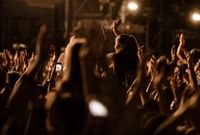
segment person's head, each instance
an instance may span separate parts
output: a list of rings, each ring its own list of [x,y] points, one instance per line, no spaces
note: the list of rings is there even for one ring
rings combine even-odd
[[[26,54],[25,50],[20,50],[19,55],[20,60],[24,60],[26,56]]]
[[[115,44],[114,48],[116,52],[124,51],[127,52],[125,51],[130,51],[134,49],[137,50],[137,42],[134,36],[130,35],[122,34],[120,35],[118,35],[115,39]]]
[[[50,45],[48,52],[49,57],[51,58],[55,55],[56,49],[57,48],[53,45]]]
[[[12,88],[16,82],[20,77],[20,74],[17,72],[8,72],[6,78],[6,83],[10,85]]]
[[[168,59],[164,56],[160,56],[157,61],[156,70],[158,73],[162,73],[162,71],[165,75],[170,73],[169,63]]]

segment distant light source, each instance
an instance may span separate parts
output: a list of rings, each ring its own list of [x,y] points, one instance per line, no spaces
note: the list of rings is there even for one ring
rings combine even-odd
[[[199,22],[200,20],[200,13],[195,12],[195,13],[192,14],[192,20],[196,22]]]
[[[99,101],[94,99],[90,101],[89,103],[89,107],[90,113],[93,115],[91,116],[102,117],[106,117],[108,115],[108,111],[105,105]]]
[[[138,4],[135,2],[129,2],[128,4],[128,8],[133,11],[137,10],[138,8]]]

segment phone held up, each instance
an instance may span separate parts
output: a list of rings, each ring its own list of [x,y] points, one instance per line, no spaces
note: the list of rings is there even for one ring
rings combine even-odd
[[[62,71],[63,67],[62,63],[58,62],[57,62],[55,67],[55,71],[58,73]]]

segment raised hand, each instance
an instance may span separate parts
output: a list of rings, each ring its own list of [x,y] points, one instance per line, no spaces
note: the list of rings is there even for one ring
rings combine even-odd
[[[174,44],[171,49],[171,59],[173,62],[176,58],[176,49]]]
[[[180,60],[185,64],[187,64],[187,62],[185,58],[184,57],[183,55],[182,57],[183,54],[186,55],[186,51],[187,52],[185,48],[185,39],[183,34],[181,34],[179,40],[179,47],[178,45],[177,54],[176,52],[178,59],[179,57],[179,61]]]
[[[27,71],[26,72],[25,74],[31,76],[29,77],[33,77],[34,78],[37,71],[38,71],[38,67],[43,64],[46,59],[48,55],[46,49],[47,49],[45,45],[42,43],[46,30],[47,32],[47,27],[44,23],[40,28],[36,39],[35,52],[35,56],[34,61]]]
[[[117,20],[115,20],[112,25],[113,31],[115,35],[116,36],[120,35],[120,32],[117,30],[120,24],[121,24],[121,20],[119,19]]]
[[[187,62],[189,77],[191,87],[196,90],[199,91],[199,85],[198,87],[197,77],[194,70],[194,62],[193,64],[194,54],[192,50],[189,55],[187,57]]]
[[[185,38],[182,32],[179,39],[179,45],[184,46],[185,44]]]
[[[163,122],[159,125],[157,129],[155,130],[154,135],[164,135],[171,134],[174,132],[170,132],[176,129],[174,128],[177,127],[184,118],[185,114],[190,114],[191,111],[195,111],[194,109],[199,106],[199,102],[200,98],[199,93],[192,91],[194,90],[189,89],[185,89],[181,98],[180,103],[178,109]]]
[[[44,45],[42,45],[43,38],[45,34],[46,30],[46,25],[44,25],[40,28],[36,41],[36,55],[35,59],[33,63],[23,75],[19,79],[16,83],[9,97],[7,105],[8,105],[8,118],[9,118],[6,124],[5,125],[6,128],[3,129],[3,134],[8,134],[8,131],[10,134],[11,129],[13,134],[28,134],[30,131],[31,133],[30,129],[31,127],[33,131],[35,127],[39,129],[40,122],[38,125],[36,124],[36,127],[30,126],[31,124],[30,123],[33,115],[37,117],[36,119],[40,117],[36,114],[38,113],[34,114],[31,112],[35,109],[36,109],[34,105],[38,103],[37,101],[40,94],[39,93],[37,83],[35,79],[36,74],[38,71],[39,66],[41,66],[41,63],[44,63],[45,57],[45,50],[46,52]],[[39,130],[34,130],[37,132]],[[39,132],[42,131],[40,129]],[[12,126],[15,125],[14,127]]]
[[[145,59],[144,54],[144,46],[140,46],[138,49],[138,50],[137,54],[141,65],[143,63]]]
[[[46,31],[46,25],[43,25],[40,29],[40,30],[37,37],[36,46],[36,58],[34,61],[34,62],[21,78],[19,79],[14,88],[9,98],[9,103],[8,101],[9,109],[10,109],[14,112],[21,108],[22,109],[26,109],[26,106],[23,106],[32,98],[33,98],[35,92],[36,92],[34,88],[36,87],[34,80],[36,74],[38,70],[38,66],[39,66],[42,60],[40,59],[41,57],[41,52],[45,50],[43,48],[42,50],[41,44],[43,37]]]
[[[70,79],[71,73],[71,69],[72,71],[71,67],[73,60],[73,50],[74,46],[77,46],[77,44],[81,45],[85,45],[87,42],[88,41],[84,38],[76,38],[73,36],[72,36],[65,50],[65,56],[64,56],[65,58],[63,68],[64,69],[63,72],[63,81],[66,81]]]

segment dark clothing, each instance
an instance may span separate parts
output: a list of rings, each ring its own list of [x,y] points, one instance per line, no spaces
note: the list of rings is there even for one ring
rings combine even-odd
[[[113,57],[112,60],[112,64],[113,64],[112,66],[114,74],[115,74],[122,86],[123,87],[127,89],[132,83],[136,76],[137,63],[138,61],[137,54],[128,54],[121,52],[117,53],[114,53],[112,57]]]

